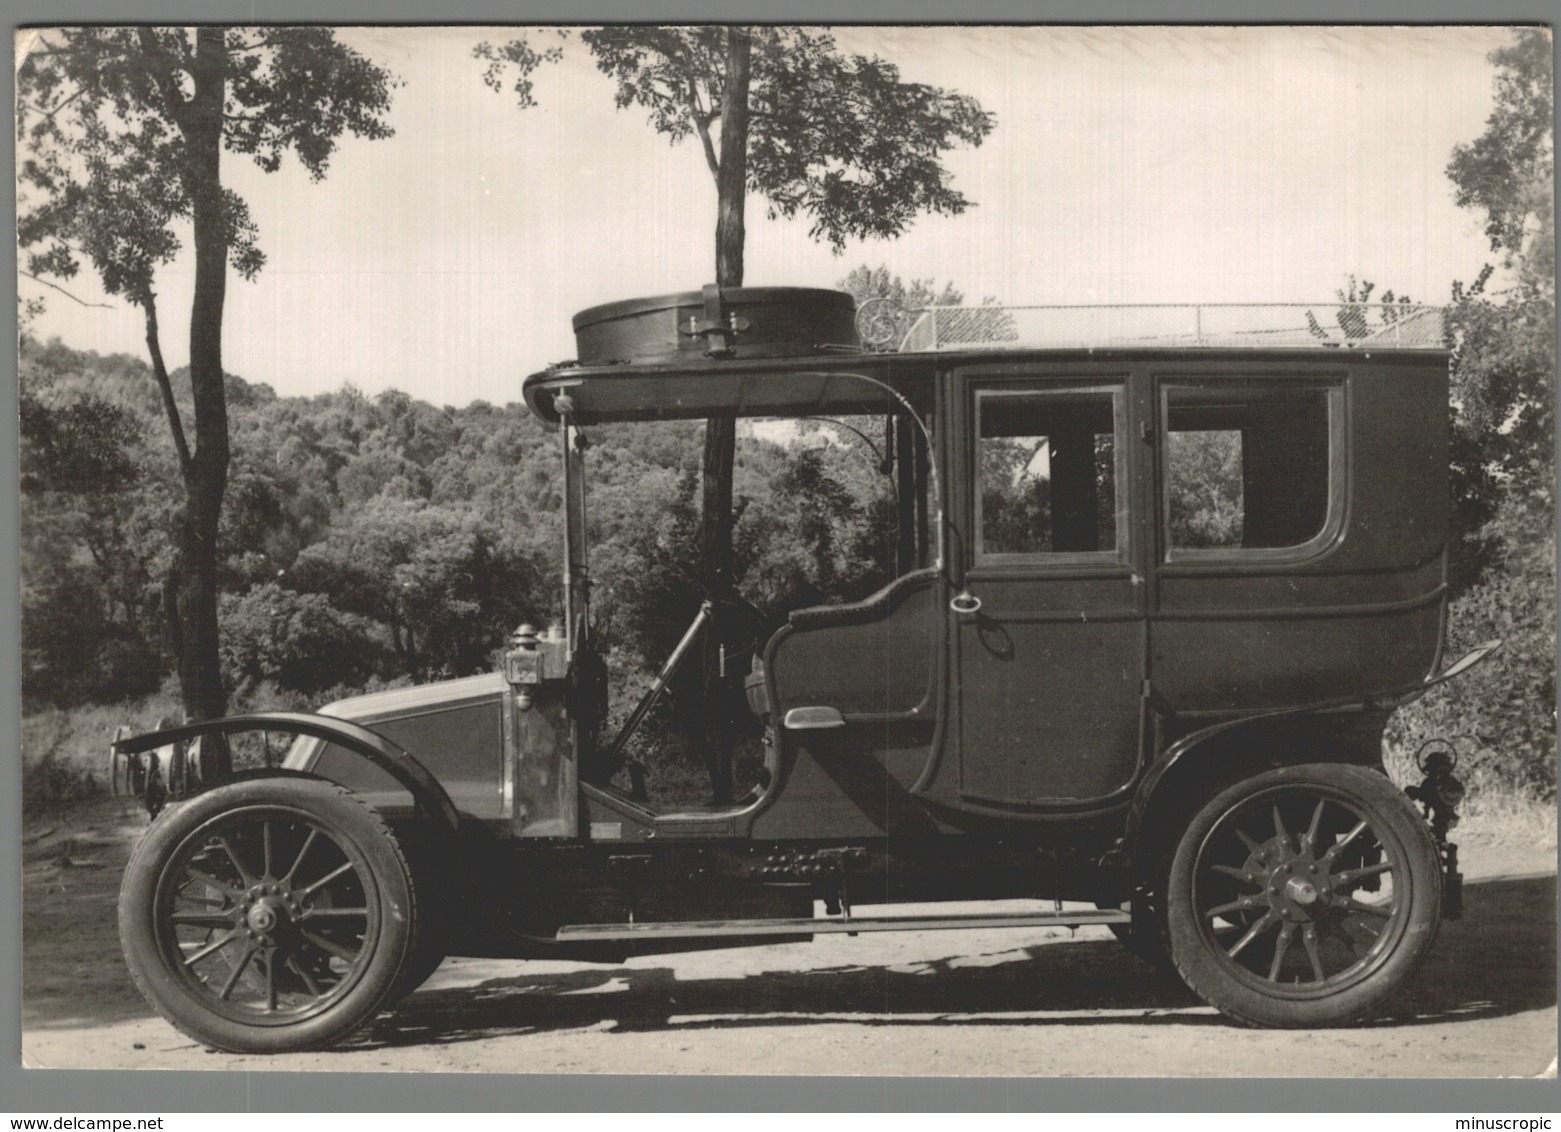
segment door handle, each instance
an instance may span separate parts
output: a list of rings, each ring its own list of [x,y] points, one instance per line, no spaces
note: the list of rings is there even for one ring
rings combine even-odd
[[[970,593],[967,589],[951,598],[949,604],[950,609],[960,615],[971,615],[976,613],[980,610],[982,603],[979,597]]]

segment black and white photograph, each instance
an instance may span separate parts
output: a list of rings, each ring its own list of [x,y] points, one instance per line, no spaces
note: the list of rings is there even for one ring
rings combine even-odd
[[[1553,41],[1547,26],[138,25],[16,30],[23,1065],[37,1069],[932,1078],[1554,1078],[1557,1072]]]

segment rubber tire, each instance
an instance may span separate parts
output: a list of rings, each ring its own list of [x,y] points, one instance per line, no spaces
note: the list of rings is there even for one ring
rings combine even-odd
[[[277,1053],[316,1049],[336,1044],[373,1018],[398,986],[416,950],[417,908],[411,869],[396,840],[378,813],[343,787],[313,778],[281,776],[239,781],[207,791],[159,816],[133,851],[121,887],[118,916],[122,948],[134,982],[147,1001],[173,1026],[208,1047],[235,1053]],[[157,892],[163,871],[189,840],[218,818],[245,809],[271,809],[303,815],[325,827],[339,844],[350,844],[368,865],[362,884],[374,883],[379,911],[375,946],[363,973],[343,997],[323,1011],[294,1023],[257,1027],[210,1012],[181,976],[166,966],[155,922]]]
[[[1384,1005],[1411,974],[1433,943],[1442,908],[1442,875],[1436,848],[1425,824],[1406,797],[1382,774],[1354,765],[1328,763],[1279,768],[1238,783],[1215,796],[1196,815],[1177,845],[1170,872],[1167,914],[1170,948],[1177,972],[1192,991],[1232,1019],[1254,1027],[1313,1028],[1342,1025],[1359,1020]],[[1238,980],[1204,939],[1194,915],[1193,880],[1199,849],[1222,817],[1258,795],[1279,787],[1313,787],[1355,807],[1380,839],[1392,839],[1405,868],[1393,874],[1395,888],[1407,884],[1408,911],[1403,930],[1392,948],[1365,977],[1331,994],[1311,999],[1284,998],[1264,993]]]
[[[451,902],[455,899],[449,859],[441,851],[441,846],[417,839],[408,833],[400,840],[403,853],[410,865],[418,900],[417,932],[396,985],[383,1005],[388,1008],[418,990],[435,972],[449,955]]]

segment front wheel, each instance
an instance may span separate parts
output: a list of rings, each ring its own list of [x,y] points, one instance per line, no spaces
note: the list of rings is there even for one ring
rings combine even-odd
[[[398,986],[416,949],[417,919],[411,871],[393,835],[375,811],[335,784],[304,778],[273,777],[236,782],[204,793],[160,816],[137,846],[126,871],[119,903],[120,938],[134,981],[153,1006],[176,1027],[208,1046],[241,1054],[313,1049],[336,1042],[370,1019]]]
[[[1408,800],[1384,776],[1352,765],[1312,764],[1269,771],[1223,791],[1199,811],[1175,850],[1168,887],[1167,915],[1171,956],[1188,986],[1225,1014],[1251,1025],[1297,1028],[1344,1024],[1376,1010],[1398,989],[1430,947],[1441,915],[1442,880],[1435,847],[1424,824]]]

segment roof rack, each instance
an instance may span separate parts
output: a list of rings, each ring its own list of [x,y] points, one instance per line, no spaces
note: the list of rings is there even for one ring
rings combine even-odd
[[[1405,303],[1356,303],[1344,302],[1229,304],[1130,304],[1079,306],[939,306],[906,310],[875,309],[871,299],[860,310],[857,322],[865,342],[878,349],[896,349],[900,352],[982,349],[1191,347],[1265,349],[1446,349],[1442,307]]]

